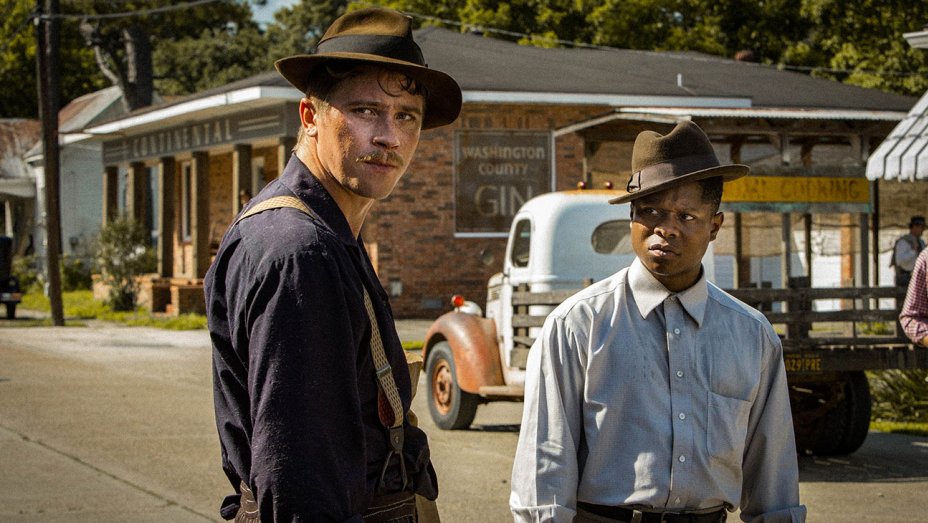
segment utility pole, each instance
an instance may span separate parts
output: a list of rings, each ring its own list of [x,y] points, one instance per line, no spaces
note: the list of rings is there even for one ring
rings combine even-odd
[[[64,326],[59,255],[61,250],[59,181],[60,175],[59,152],[58,115],[60,107],[59,44],[59,33],[60,19],[56,16],[59,12],[59,0],[43,0],[36,0],[37,20],[37,64],[39,112],[42,123],[44,154],[46,248],[46,268],[52,320],[55,326]]]

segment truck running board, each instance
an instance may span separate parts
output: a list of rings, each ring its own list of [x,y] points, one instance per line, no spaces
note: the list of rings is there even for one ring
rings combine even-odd
[[[488,399],[506,399],[508,398],[521,400],[524,394],[524,386],[520,385],[515,385],[509,386],[504,385],[500,386],[483,386],[479,388],[478,393],[480,396]]]

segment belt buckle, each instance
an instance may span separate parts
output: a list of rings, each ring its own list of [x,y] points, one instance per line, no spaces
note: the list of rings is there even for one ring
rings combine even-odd
[[[666,511],[661,511],[660,516],[659,523],[668,523],[668,520],[665,518],[671,517],[671,518],[679,516],[683,516],[684,514],[680,512]]]

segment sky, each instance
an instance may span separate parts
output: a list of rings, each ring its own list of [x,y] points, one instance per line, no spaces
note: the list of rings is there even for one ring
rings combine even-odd
[[[261,24],[266,24],[273,21],[273,13],[283,7],[286,7],[299,2],[299,0],[268,0],[266,6],[259,6],[252,4],[251,7],[254,14],[254,19]]]

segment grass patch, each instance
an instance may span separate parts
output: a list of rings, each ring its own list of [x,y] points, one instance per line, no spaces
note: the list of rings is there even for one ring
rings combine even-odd
[[[119,323],[131,326],[141,326],[158,328],[170,330],[192,330],[205,329],[207,325],[206,317],[198,314],[187,314],[176,316],[172,316],[153,314],[144,309],[127,312],[114,312],[102,302],[94,299],[91,291],[87,290],[64,292],[62,296],[64,315],[68,320],[81,319],[94,319]],[[49,298],[40,293],[29,292],[23,297],[22,308],[46,312],[50,312]],[[17,322],[17,326],[28,326]],[[47,320],[47,324],[51,325],[51,320]],[[34,320],[41,322],[46,320]]]
[[[423,341],[411,341],[407,342],[402,342],[402,348],[406,351],[421,351],[423,347],[424,343]]]
[[[905,434],[919,436],[928,436],[928,423],[922,422],[888,421],[883,421],[875,420],[871,421],[870,428],[877,431],[891,433]]]

